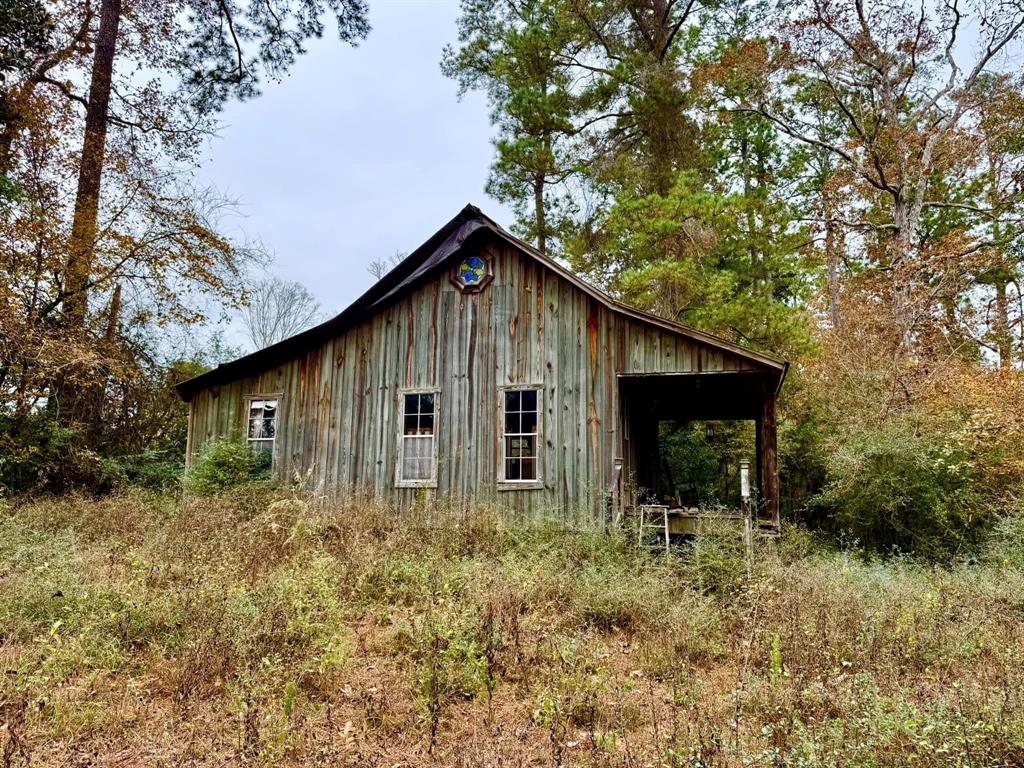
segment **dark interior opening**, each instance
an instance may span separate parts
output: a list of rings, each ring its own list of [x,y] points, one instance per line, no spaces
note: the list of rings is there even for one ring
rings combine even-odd
[[[633,495],[628,504],[666,504],[671,507],[725,506],[735,510],[740,507],[740,459],[750,460],[750,480],[758,517],[776,520],[778,497],[776,460],[775,403],[778,374],[756,371],[726,371],[722,372],[625,375],[619,377],[623,427],[623,471]]]

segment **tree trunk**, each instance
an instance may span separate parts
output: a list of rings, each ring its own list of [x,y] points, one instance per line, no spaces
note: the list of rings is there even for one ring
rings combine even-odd
[[[899,333],[902,350],[912,352],[916,346],[914,333],[917,325],[916,309],[914,305],[917,283],[919,278],[914,260],[917,248],[915,243],[917,236],[921,210],[917,205],[909,203],[901,192],[895,196],[893,210],[894,235],[890,243],[889,270],[892,294],[891,299],[892,315]]]
[[[122,288],[120,283],[116,283],[109,306],[106,333],[105,336],[107,342],[114,342],[117,337],[119,326],[122,303]]]
[[[1003,266],[990,273],[989,281],[995,293],[994,308],[994,316],[991,323],[992,336],[995,344],[1001,370],[1013,367],[1014,340],[1010,324],[1008,289],[1013,277],[1013,270]],[[993,213],[990,216],[991,238],[994,243],[1002,243],[1004,235],[999,217],[995,212],[1001,210],[1005,202],[1000,199],[999,191],[998,156],[988,153],[987,193],[988,203]],[[1012,257],[1005,249],[999,247],[1000,259],[1005,266]]]
[[[831,323],[834,330],[840,329],[842,322],[839,283],[839,266],[841,258],[842,240],[842,235],[837,232],[837,224],[833,219],[827,219],[826,225],[827,288],[828,288]]]
[[[1005,369],[1012,367],[1013,359],[1013,338],[1010,330],[1009,313],[1009,304],[1007,294],[1007,285],[1005,281],[998,279],[994,283],[995,297],[994,308],[995,312],[992,324],[994,338],[999,358],[999,367]]]
[[[5,175],[9,172],[12,162],[12,146],[16,135],[20,129],[21,123],[21,117],[16,107],[11,106],[10,96],[3,98],[4,104],[0,104],[0,109],[8,113],[0,131],[0,175]]]
[[[95,253],[99,206],[114,61],[122,4],[122,0],[102,0],[99,29],[96,41],[86,115],[85,130],[65,279],[64,321],[70,327],[81,329],[84,325],[88,307],[88,291]]]
[[[545,189],[545,179],[543,175],[537,175],[533,183],[535,214],[535,223],[537,247],[540,252],[546,254],[547,250],[547,228],[544,193]]]
[[[822,189],[822,202],[824,218],[825,234],[826,275],[831,323],[834,330],[841,328],[842,319],[840,301],[840,266],[845,248],[845,240],[844,233],[834,214],[836,206],[836,201],[830,190],[827,180]]]
[[[85,129],[71,232],[63,284],[63,302],[61,318],[70,339],[85,335],[91,274],[94,265],[101,185],[114,60],[121,12],[122,0],[103,0],[93,62],[86,112]],[[87,371],[70,369],[61,374],[54,384],[55,395],[50,404],[57,406],[60,420],[65,424],[77,424],[96,412],[95,403],[90,407],[90,396],[98,389]]]

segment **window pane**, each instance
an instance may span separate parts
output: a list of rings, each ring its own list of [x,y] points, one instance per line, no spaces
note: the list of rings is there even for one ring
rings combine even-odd
[[[273,440],[254,440],[251,444],[252,450],[258,453],[268,453],[272,452],[274,443]]]
[[[407,480],[416,479],[418,460],[412,457],[404,456],[402,464],[402,479]]]
[[[506,459],[505,480],[517,480],[521,479],[520,470],[520,461],[517,459]]]
[[[532,458],[525,458],[520,461],[521,467],[521,479],[526,480],[537,480],[536,469],[536,461]]]
[[[419,395],[420,401],[420,414],[433,414],[435,407],[434,403],[435,397],[433,393],[428,393]]]
[[[248,429],[248,437],[251,439],[257,439],[262,437],[262,419],[258,418],[253,418],[249,420]]]
[[[269,400],[263,402],[264,417],[269,418],[273,418],[276,414],[277,404],[277,400]]]
[[[405,394],[404,409],[404,413],[407,415],[415,415],[419,413],[419,394]]]
[[[422,480],[429,480],[431,475],[431,462],[429,458],[421,458],[417,460],[415,479]]]
[[[264,405],[263,401],[255,400],[250,402],[250,417],[262,417],[262,414]]]
[[[520,456],[536,457],[536,451],[535,436],[528,436],[526,437],[517,438],[520,442]]]
[[[429,457],[432,451],[432,438],[411,437],[406,439],[405,443],[406,451],[406,455],[418,458]]]
[[[524,412],[521,417],[521,432],[526,433],[537,433],[537,414],[534,410],[533,412]]]
[[[275,420],[272,418],[265,418],[262,420],[263,426],[263,437],[268,438],[275,438]]]
[[[521,392],[521,409],[524,411],[536,411],[537,407],[537,390],[525,390]]]
[[[505,433],[516,433],[520,432],[520,413],[507,413],[505,419]]]
[[[406,437],[403,442],[402,480],[430,480],[432,472],[433,456],[433,439],[420,437]]]
[[[507,412],[520,410],[521,396],[520,398],[521,393],[518,391],[507,391],[505,397],[505,409]]]
[[[431,480],[431,460],[413,457],[405,457],[403,460],[403,480]]]
[[[408,435],[417,433],[418,422],[418,418],[416,414],[405,413],[404,422],[404,434]]]
[[[433,434],[434,426],[434,414],[431,412],[420,415],[419,420],[419,434]]]
[[[506,438],[506,457],[515,458],[527,456],[531,457],[535,456],[534,447],[534,438],[532,437],[510,437]]]

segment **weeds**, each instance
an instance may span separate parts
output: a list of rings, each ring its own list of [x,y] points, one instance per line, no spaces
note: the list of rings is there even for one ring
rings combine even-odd
[[[652,557],[623,536],[509,521],[488,509],[459,504],[422,506],[406,517],[366,497],[333,507],[311,496],[277,494],[245,486],[223,494],[182,500],[141,493],[12,502],[0,510],[0,700],[0,756],[6,765],[64,765],[100,758],[134,765],[190,764],[472,764],[622,766],[861,765],[992,766],[1024,763],[1024,581],[1013,537],[993,543],[984,559],[948,569],[822,550],[801,531],[788,531],[774,553],[759,551],[751,577],[729,531],[709,532],[682,557]],[[1016,536],[1017,518],[1007,518],[1002,529]]]

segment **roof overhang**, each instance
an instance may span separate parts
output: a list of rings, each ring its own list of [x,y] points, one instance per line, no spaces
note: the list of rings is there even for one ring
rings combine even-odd
[[[710,371],[667,371],[645,372],[622,372],[615,375],[621,381],[635,380],[640,381],[648,380],[653,381],[661,380],[687,382],[699,379],[709,380],[713,383],[733,379],[745,379],[771,382],[771,391],[777,396],[780,392],[789,368],[789,362],[784,362],[781,368],[771,366],[755,369]]]
[[[555,260],[508,232],[473,205],[468,205],[458,214],[338,315],[312,328],[275,344],[216,367],[205,373],[177,384],[176,390],[181,398],[188,403],[199,390],[260,372],[288,361],[359,323],[402,295],[413,286],[444,268],[468,241],[480,232],[488,232],[530,256],[614,312],[720,349],[752,362],[776,375],[779,389],[789,366],[786,361],[768,353],[753,350],[716,336],[625,305],[585,281]]]
[[[771,369],[735,371],[691,372],[644,374],[622,374],[618,376],[620,391],[625,402],[630,402],[631,408],[660,420],[687,421],[760,419],[767,399],[775,397],[781,384],[781,376]]]

